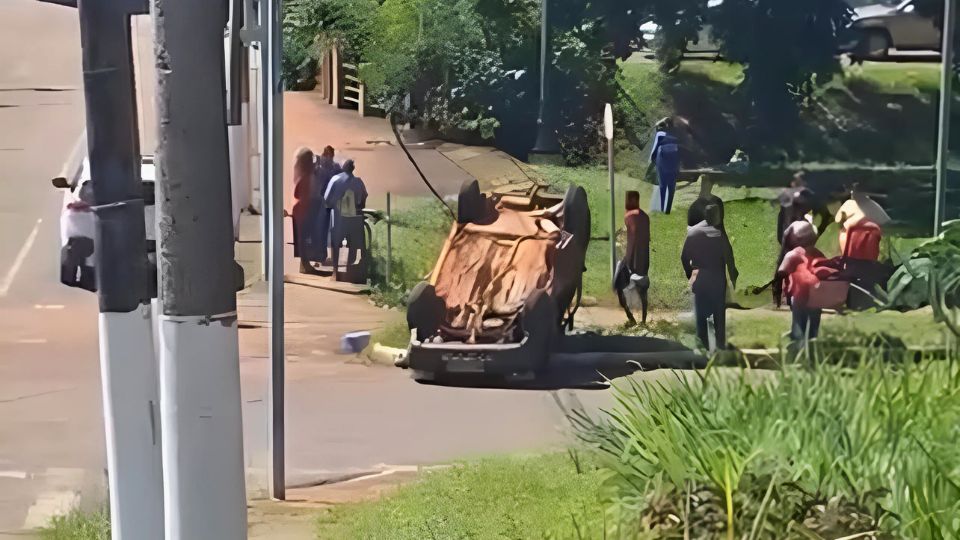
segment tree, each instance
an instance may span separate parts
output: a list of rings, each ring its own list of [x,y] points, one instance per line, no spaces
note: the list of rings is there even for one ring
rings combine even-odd
[[[345,58],[356,62],[360,62],[360,52],[367,42],[369,31],[368,24],[369,16],[379,5],[377,0],[285,0],[284,4],[282,69],[284,78],[292,89],[310,89],[314,86],[318,63],[322,53],[331,47],[338,47]]]

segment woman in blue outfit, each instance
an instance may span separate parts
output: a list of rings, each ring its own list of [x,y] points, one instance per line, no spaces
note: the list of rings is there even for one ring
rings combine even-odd
[[[657,124],[653,147],[650,157],[651,163],[655,166],[656,170],[660,196],[660,208],[664,213],[669,214],[671,210],[680,168],[679,145],[678,139],[669,133],[673,126],[672,120],[668,118],[662,120]]]

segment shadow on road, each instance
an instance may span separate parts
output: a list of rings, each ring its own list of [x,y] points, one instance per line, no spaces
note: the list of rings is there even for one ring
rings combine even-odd
[[[549,359],[545,368],[535,375],[498,378],[478,374],[438,375],[434,381],[417,381],[421,384],[473,388],[530,390],[554,390],[567,389],[600,390],[609,388],[609,381],[639,372],[661,369],[704,369],[708,363],[707,358],[675,342],[659,338],[627,336],[603,336],[592,332],[565,336]]]

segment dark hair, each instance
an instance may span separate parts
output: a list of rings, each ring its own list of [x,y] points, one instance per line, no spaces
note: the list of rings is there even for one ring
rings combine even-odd
[[[323,149],[322,154],[322,155],[331,157],[331,158],[335,155],[335,151],[333,147],[328,145]]]
[[[355,169],[355,164],[353,160],[352,159],[348,159],[343,163],[342,168],[343,171],[349,173],[353,173]]]
[[[626,192],[625,202],[625,206],[626,210],[631,210],[638,209],[640,205],[640,196],[638,191],[631,190]]]

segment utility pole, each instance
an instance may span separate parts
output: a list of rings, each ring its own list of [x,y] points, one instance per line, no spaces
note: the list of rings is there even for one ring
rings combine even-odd
[[[166,540],[238,540],[247,536],[236,299],[231,191],[225,92],[226,81],[223,34],[227,19],[227,0],[154,0],[155,50],[158,79],[158,196],[160,300],[162,305],[160,374]]]
[[[552,32],[550,14],[549,0],[541,0],[540,83],[538,122],[538,132],[535,145],[531,152],[532,154],[555,155],[561,153],[557,134],[555,128],[556,122],[552,115],[553,111],[548,110],[550,78],[550,68],[551,38]]]
[[[940,235],[945,217],[946,191],[949,177],[950,128],[953,94],[953,82],[954,38],[956,23],[955,19],[956,9],[955,0],[944,0],[944,17],[942,35],[942,49],[941,54],[942,64],[941,73],[937,160],[935,198],[934,235]]]
[[[141,178],[138,127],[130,34],[130,16],[148,13],[147,0],[80,0],[77,5],[80,21],[87,127],[87,144],[95,201],[96,228],[95,251],[100,314],[99,319],[100,357],[110,497],[112,539],[119,540],[148,539],[163,539],[163,496],[158,409],[158,387],[150,299],[153,288],[148,267],[143,185]]]

